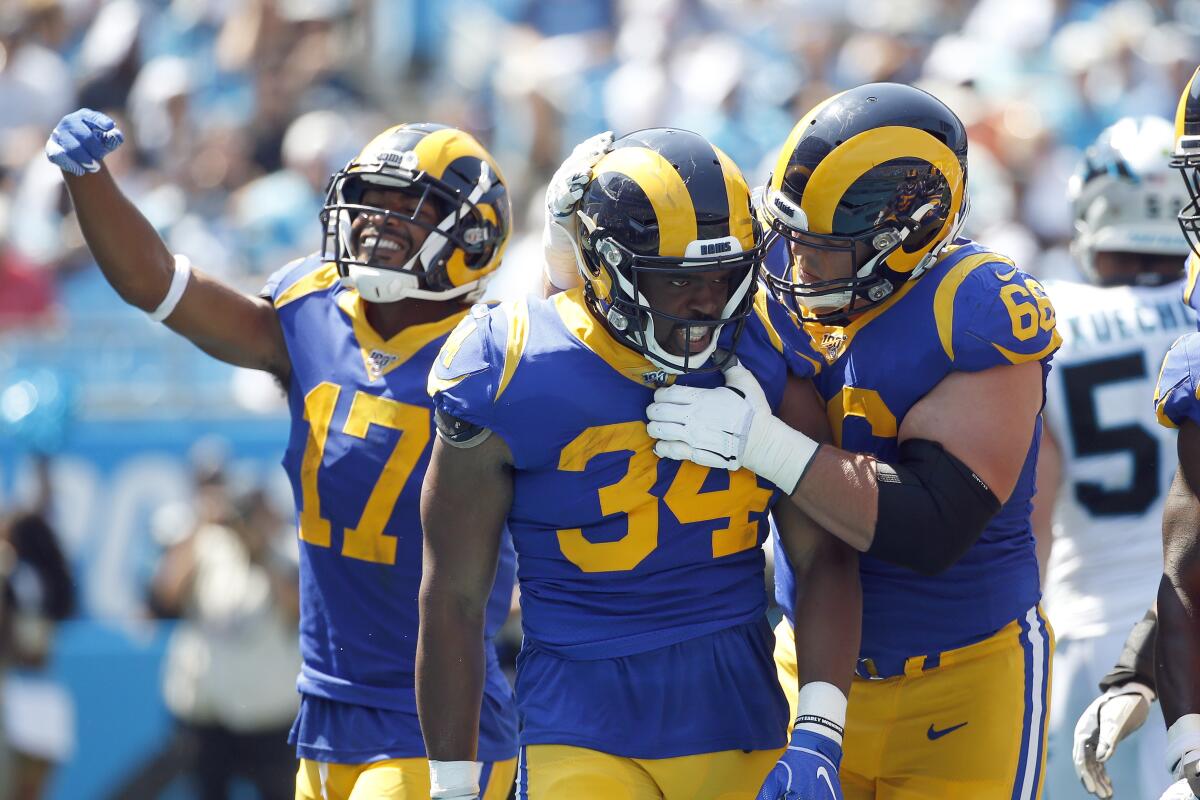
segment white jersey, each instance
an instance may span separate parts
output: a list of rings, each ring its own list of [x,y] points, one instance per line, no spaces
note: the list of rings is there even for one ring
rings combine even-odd
[[[1054,305],[1064,345],[1055,355],[1048,380],[1045,419],[1063,454],[1063,476],[1054,517],[1054,543],[1046,575],[1045,606],[1059,638],[1081,638],[1129,630],[1154,601],[1162,570],[1161,519],[1166,493],[1177,467],[1175,434],[1156,423],[1152,400],[1159,367],[1168,348],[1178,336],[1195,329],[1195,314],[1182,304],[1182,281],[1158,287],[1099,287],[1089,284],[1054,282],[1045,285]]]

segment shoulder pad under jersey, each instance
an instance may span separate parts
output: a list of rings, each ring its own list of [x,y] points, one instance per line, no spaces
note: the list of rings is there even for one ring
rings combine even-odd
[[[259,296],[269,298],[277,309],[308,294],[337,286],[340,282],[335,265],[330,262],[322,262],[315,253],[292,261],[272,274],[259,292]]]
[[[934,295],[934,311],[939,339],[946,354],[958,371],[978,371],[996,366],[1048,359],[1061,344],[1053,306],[1040,282],[1016,267],[1009,259],[982,249],[962,257],[941,278]]]
[[[428,380],[428,390],[437,409],[458,419],[487,428],[492,428],[495,406],[509,386],[523,353],[529,334],[529,314],[525,299],[497,305],[476,304],[449,335],[435,359]]]
[[[821,369],[824,363],[811,334],[788,309],[772,296],[765,285],[760,285],[754,299],[754,313],[748,318],[747,333],[755,342],[763,342],[782,356],[790,373],[802,378],[813,378]]]

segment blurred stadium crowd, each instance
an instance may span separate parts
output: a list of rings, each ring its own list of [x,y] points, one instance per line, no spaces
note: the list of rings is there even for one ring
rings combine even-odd
[[[847,0],[353,0],[0,0],[0,449],[53,452],[61,442],[61,424],[34,421],[30,397],[61,416],[185,414],[219,407],[240,414],[283,414],[283,397],[270,381],[224,367],[125,306],[97,273],[74,221],[58,170],[41,156],[46,136],[63,114],[85,105],[116,117],[130,144],[106,160],[121,185],[174,249],[241,288],[254,290],[283,262],[316,249],[326,179],[377,132],[393,122],[428,120],[462,127],[478,135],[504,168],[515,203],[516,231],[493,295],[532,289],[539,281],[544,183],[575,143],[596,132],[668,125],[698,130],[731,155],[754,185],[763,182],[779,146],[800,114],[838,89],[873,81],[911,82],[945,100],[967,124],[971,141],[968,232],[1041,277],[1070,277],[1070,216],[1064,190],[1080,151],[1105,127],[1124,115],[1169,115],[1200,54],[1200,0],[909,0]],[[79,604],[84,615],[104,613],[85,588]]]
[[[972,230],[1034,272],[1062,271],[1069,222],[1063,187],[1081,147],[1120,115],[1169,114],[1199,50],[1200,4],[1197,0],[1096,2],[1087,0],[924,0],[900,4],[877,0],[832,4],[808,0],[437,0],[105,0],[8,0],[0,10],[0,236],[4,246],[0,326],[51,329],[120,303],[109,291],[81,291],[94,280],[54,167],[38,156],[47,134],[63,113],[81,105],[112,112],[134,145],[116,156],[110,168],[178,251],[197,253],[206,268],[251,287],[280,264],[315,247],[325,179],[375,132],[394,121],[429,119],[460,126],[481,136],[505,169],[519,207],[518,232],[536,231],[543,183],[575,142],[605,127],[621,132],[663,124],[698,130],[728,152],[756,182],[799,113],[840,88],[881,79],[915,83],[947,101],[968,124],[971,137]]]

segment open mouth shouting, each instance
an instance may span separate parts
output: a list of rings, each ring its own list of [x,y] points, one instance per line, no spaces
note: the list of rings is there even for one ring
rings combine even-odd
[[[390,267],[398,267],[403,265],[412,254],[412,238],[405,232],[390,230],[381,233],[373,229],[368,228],[361,233],[358,240],[357,255],[360,260]]]
[[[703,351],[711,342],[714,329],[711,325],[699,325],[677,324],[672,332],[671,337],[672,348],[680,355],[694,355]]]

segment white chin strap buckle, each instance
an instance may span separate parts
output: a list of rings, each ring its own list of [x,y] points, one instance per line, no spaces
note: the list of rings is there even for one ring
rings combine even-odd
[[[418,289],[420,282],[418,276],[410,272],[403,272],[358,265],[351,265],[348,269],[349,281],[364,300],[371,302],[391,302],[403,299],[412,291]]]

